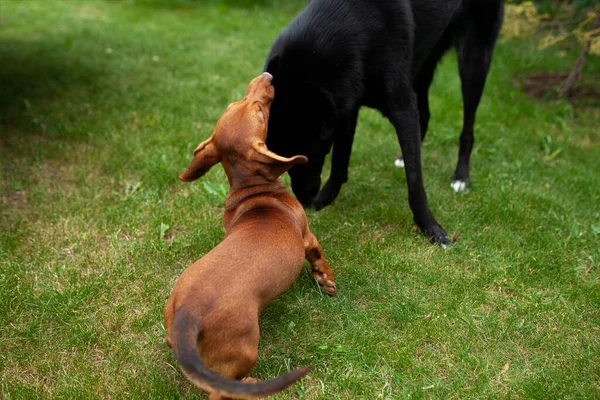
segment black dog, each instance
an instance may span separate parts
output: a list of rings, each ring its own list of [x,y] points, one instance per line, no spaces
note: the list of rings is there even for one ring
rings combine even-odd
[[[437,63],[445,52],[453,46],[457,49],[464,104],[464,125],[460,140],[459,160],[453,180],[466,183],[469,179],[468,165],[473,143],[473,123],[488,71],[495,42],[502,22],[504,0],[311,0],[307,6],[276,39],[266,60],[265,69],[274,76],[275,97],[269,122],[268,146],[283,157],[301,153],[308,157],[308,164],[294,166],[289,172],[294,193],[303,204],[319,209],[332,203],[347,178],[348,167],[359,108],[363,105],[378,109],[388,118],[395,128],[404,158],[410,206],[416,223],[428,239],[445,247],[450,244],[446,233],[430,212],[422,180],[420,150],[429,120],[428,91]],[[325,157],[333,145],[331,173],[329,179],[320,191],[320,177]]]

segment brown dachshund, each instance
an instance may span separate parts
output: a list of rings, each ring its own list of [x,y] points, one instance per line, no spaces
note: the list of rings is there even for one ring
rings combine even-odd
[[[289,288],[298,275],[306,258],[312,266],[312,275],[327,294],[335,295],[336,288],[332,272],[323,257],[319,243],[309,229],[304,211],[299,202],[287,192],[279,177],[295,164],[307,162],[307,158],[300,155],[284,158],[268,150],[265,144],[270,107],[274,97],[271,74],[264,73],[251,82],[244,98],[231,104],[217,123],[213,135],[196,147],[193,160],[179,178],[183,181],[190,182],[202,176],[214,165],[221,162],[231,185],[225,204],[224,225],[226,232],[223,241],[202,258],[188,267],[178,279],[164,311],[164,317],[167,330],[167,341],[183,373],[198,387],[210,392],[210,400],[229,398],[258,398],[276,394],[309,373],[310,368],[300,368],[271,380],[256,382],[247,377],[257,361],[259,338],[258,314],[263,308]]]

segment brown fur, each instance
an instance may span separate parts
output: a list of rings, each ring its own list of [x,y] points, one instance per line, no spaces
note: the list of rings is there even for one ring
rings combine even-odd
[[[184,374],[197,386],[211,393],[210,399],[263,397],[277,393],[304,376],[311,369],[301,368],[271,380],[253,383],[247,376],[257,362],[259,335],[258,315],[263,308],[281,294],[294,282],[302,267],[305,258],[311,263],[313,276],[325,292],[331,295],[337,293],[332,272],[323,258],[319,243],[309,229],[304,211],[298,201],[288,193],[278,177],[295,164],[307,162],[305,156],[285,158],[269,151],[265,144],[270,106],[274,96],[270,73],[265,73],[251,81],[244,99],[230,105],[219,120],[211,137],[199,145],[189,166],[180,176],[181,180],[188,182],[199,178],[218,162],[222,164],[231,186],[225,205],[224,223],[226,234],[222,242],[202,258],[188,267],[178,279],[164,311],[164,317],[167,330],[167,343],[172,349]]]

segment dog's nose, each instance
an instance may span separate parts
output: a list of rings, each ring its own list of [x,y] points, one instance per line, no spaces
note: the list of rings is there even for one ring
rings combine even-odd
[[[273,77],[270,73],[266,72],[264,72],[260,75],[264,77],[270,82],[272,81]]]

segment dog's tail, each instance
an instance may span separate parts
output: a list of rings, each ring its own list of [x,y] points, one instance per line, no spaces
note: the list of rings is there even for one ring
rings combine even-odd
[[[171,330],[171,345],[172,351],[182,371],[187,378],[198,387],[209,392],[215,392],[227,397],[246,399],[266,397],[280,392],[305,376],[312,368],[299,368],[273,379],[259,382],[241,382],[237,380],[224,377],[208,369],[199,356],[197,345],[198,336],[200,331],[200,322],[184,310],[180,309],[175,312]]]

